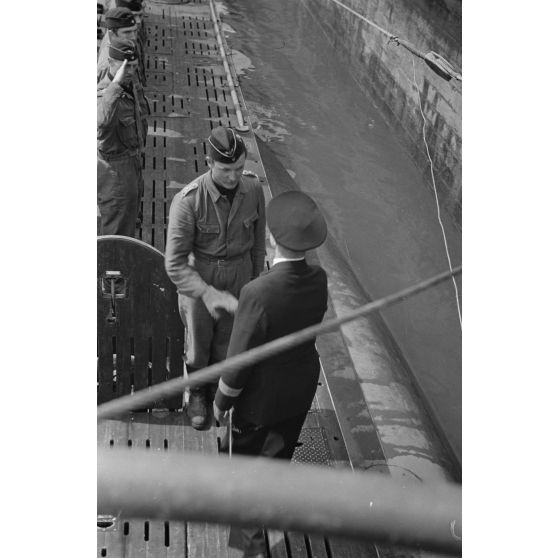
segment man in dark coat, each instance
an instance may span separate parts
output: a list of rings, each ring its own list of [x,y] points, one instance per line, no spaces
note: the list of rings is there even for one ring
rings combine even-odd
[[[304,193],[291,191],[273,198],[268,205],[267,213],[271,244],[277,249],[272,269],[243,287],[241,291],[227,354],[228,358],[268,342],[321,322],[327,307],[327,275],[321,267],[307,264],[304,252],[323,244],[327,231],[325,220],[313,200]],[[224,421],[227,411],[234,407],[232,418],[232,453],[286,459],[290,460],[317,387],[320,370],[319,358],[314,339],[255,365],[224,374],[220,379],[214,402],[214,415],[217,420]],[[244,556],[265,556],[265,541],[261,529],[231,528],[229,545],[244,550]]]

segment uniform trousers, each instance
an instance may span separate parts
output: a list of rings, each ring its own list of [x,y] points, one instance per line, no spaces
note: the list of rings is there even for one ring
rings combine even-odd
[[[101,216],[101,222],[100,235],[122,235],[131,237],[135,236],[136,219],[138,211],[138,202],[143,182],[140,156],[137,154],[116,159],[106,159],[98,153],[97,177],[98,205]]]
[[[185,327],[185,344],[186,368],[191,371],[204,368],[211,364],[225,360],[233,325],[234,316],[223,310],[219,310],[219,319],[214,319],[209,313],[201,298],[194,298],[179,294],[178,298],[179,312]],[[247,252],[244,256],[233,260],[219,263],[194,256],[192,264],[206,283],[219,290],[227,291],[238,298],[241,288],[251,279],[252,269],[251,253]]]
[[[250,424],[236,418],[233,412],[232,441],[232,454],[257,456],[290,460],[293,454],[303,425],[307,414],[304,412],[270,426],[265,426]],[[237,527],[231,526],[228,545],[244,552],[243,556],[247,558],[258,553],[266,553],[266,546],[263,528],[259,527]],[[226,437],[220,448],[221,453],[229,453],[228,445],[229,435],[228,426]]]

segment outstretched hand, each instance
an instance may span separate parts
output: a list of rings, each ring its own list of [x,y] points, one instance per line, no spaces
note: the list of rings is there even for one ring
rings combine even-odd
[[[226,291],[220,291],[209,285],[208,287],[202,296],[202,299],[208,311],[213,318],[217,319],[219,316],[218,310],[222,308],[229,313],[234,314],[238,306],[238,300],[233,295]]]

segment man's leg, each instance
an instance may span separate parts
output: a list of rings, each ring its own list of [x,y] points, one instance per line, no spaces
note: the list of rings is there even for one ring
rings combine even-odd
[[[185,341],[186,368],[188,375],[206,367],[209,362],[210,349],[213,336],[213,320],[209,314],[202,300],[179,295],[179,311],[186,330]],[[193,427],[197,429],[203,429],[208,419],[209,413],[206,395],[206,385],[191,387],[189,391],[188,414]]]
[[[213,337],[211,343],[209,365],[214,364],[222,361],[226,359],[228,347],[233,325],[234,316],[223,310],[219,310],[219,318],[214,323]],[[218,380],[207,385],[206,396],[208,403],[211,407],[217,390]]]
[[[259,426],[234,423],[234,413],[233,417],[232,442],[232,453],[236,455],[248,455],[291,460],[307,413],[302,413],[272,426]],[[244,557],[255,556],[262,552],[265,556],[266,548],[264,533],[262,527],[231,527],[229,535],[229,546],[244,551]],[[221,453],[228,453],[228,442],[229,434],[227,430],[226,441]]]
[[[269,431],[267,427],[238,423],[233,423],[232,436],[232,453],[236,455],[247,455],[256,456],[260,455],[268,437]],[[243,551],[243,557],[253,556],[257,556],[261,554],[266,555],[266,548],[265,537],[263,528],[259,526],[249,527],[242,527],[230,526],[229,537],[228,543],[229,547]],[[229,432],[227,428],[227,434],[221,447],[220,451],[225,454],[229,452],[228,444]]]
[[[97,177],[98,199],[98,205],[101,216],[101,235],[107,235],[111,234],[128,236],[133,238],[135,234],[135,223],[137,208],[138,185],[141,179],[141,171],[136,156],[115,161],[108,161],[98,158]]]

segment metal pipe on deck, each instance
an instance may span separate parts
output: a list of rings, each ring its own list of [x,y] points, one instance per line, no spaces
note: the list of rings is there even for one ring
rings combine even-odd
[[[213,0],[209,0],[209,4],[215,32],[221,56],[226,74],[228,84],[230,88],[231,97],[234,105],[238,123],[236,129],[241,132],[247,132],[249,128],[244,121],[235,87],[225,51],[218,23],[217,17]]]
[[[275,460],[234,456],[230,459],[199,454],[125,449],[98,450],[98,513],[132,517],[205,522],[246,526],[261,525],[270,528],[345,537],[395,545],[418,546],[423,549],[461,555],[461,487],[449,484],[400,484],[389,477],[379,474],[335,470],[315,466],[295,465]]]

